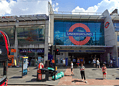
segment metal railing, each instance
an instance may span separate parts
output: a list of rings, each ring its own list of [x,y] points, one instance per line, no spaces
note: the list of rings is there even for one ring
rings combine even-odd
[[[54,14],[69,14],[82,15],[102,15],[102,12],[74,12],[62,11],[54,11]]]

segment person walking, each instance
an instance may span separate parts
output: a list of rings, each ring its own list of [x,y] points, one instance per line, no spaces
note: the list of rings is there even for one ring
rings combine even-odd
[[[93,60],[94,68],[96,65],[96,58],[94,58]]]
[[[112,64],[113,62],[110,58],[109,67],[112,67]]]
[[[105,64],[103,64],[102,71],[103,75],[103,79],[106,79],[107,69]]]
[[[52,67],[54,67],[55,61],[53,57],[52,62]]]
[[[65,66],[65,59],[63,59],[63,66]]]
[[[73,62],[71,60],[71,75],[74,75],[73,70]]]
[[[86,80],[85,75],[85,66],[84,68],[83,64],[81,64],[80,69],[81,77],[83,82],[83,79]],[[84,82],[87,83],[87,81]]]
[[[99,59],[98,57],[97,64],[97,68],[100,68],[100,64]]]
[[[77,64],[79,68],[80,61],[79,57],[77,60]]]

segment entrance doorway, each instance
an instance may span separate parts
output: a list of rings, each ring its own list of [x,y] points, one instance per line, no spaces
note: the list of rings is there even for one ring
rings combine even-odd
[[[74,66],[77,66],[77,59],[80,59],[80,62],[84,64],[85,66],[89,67],[93,67],[93,64],[92,63],[94,58],[96,57],[97,60],[99,58],[100,60],[100,54],[102,53],[70,53],[68,54],[69,58],[69,65],[71,62],[71,60],[74,64]]]

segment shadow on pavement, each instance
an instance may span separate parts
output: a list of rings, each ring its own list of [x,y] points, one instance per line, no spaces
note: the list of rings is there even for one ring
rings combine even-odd
[[[34,78],[29,81],[25,81],[28,82],[38,82],[37,79],[38,78]]]
[[[84,82],[81,80],[73,80],[72,82],[76,83],[77,82]]]
[[[14,76],[9,79],[11,79],[22,78],[22,76]]]
[[[119,79],[119,78],[115,78],[118,79]]]
[[[33,69],[39,69],[37,67]]]
[[[103,78],[96,78],[96,80],[103,80]]]
[[[96,69],[91,69],[94,70],[98,70]]]
[[[72,75],[63,75],[66,76],[74,76]]]
[[[45,80],[37,81],[37,78],[34,78],[29,81],[25,81],[28,82],[47,82]],[[54,81],[52,80],[46,80],[49,81]]]
[[[37,75],[32,75],[33,77],[37,77]]]

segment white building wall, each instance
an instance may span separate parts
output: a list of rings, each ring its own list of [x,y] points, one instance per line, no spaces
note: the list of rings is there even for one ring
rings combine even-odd
[[[118,53],[117,44],[117,40],[115,32],[115,30],[112,20],[108,11],[109,10],[105,10],[102,15],[105,17],[104,23],[104,27],[105,41],[105,45],[108,46],[113,46],[113,48],[108,52],[111,53],[112,57],[115,58],[115,59],[117,62],[118,65]],[[106,21],[107,22],[109,22],[109,24],[108,28],[105,28]],[[108,53],[107,51],[105,54]]]

